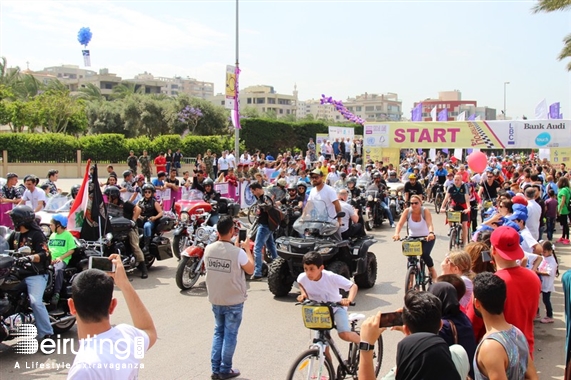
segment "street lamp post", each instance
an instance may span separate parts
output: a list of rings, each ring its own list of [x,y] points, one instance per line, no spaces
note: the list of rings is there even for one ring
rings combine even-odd
[[[504,104],[503,108],[504,120],[506,120],[506,86],[511,83],[509,82],[504,82]]]
[[[240,71],[239,70],[239,0],[236,0],[236,10],[235,14],[236,18],[236,38],[235,45],[236,63],[235,61],[236,72]],[[235,127],[235,153],[234,155],[237,162],[239,162],[239,129]],[[236,92],[236,97],[235,101],[239,103],[238,95]],[[235,116],[239,120],[240,117],[239,112],[239,106],[238,109],[238,115]]]

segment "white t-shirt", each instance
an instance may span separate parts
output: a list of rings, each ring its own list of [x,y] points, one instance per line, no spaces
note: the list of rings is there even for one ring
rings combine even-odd
[[[523,240],[521,243],[521,246],[525,253],[526,252],[533,253],[534,249],[533,248],[538,242],[532,235],[526,224],[526,227],[520,231],[520,236],[522,236]]]
[[[330,185],[334,185],[339,179],[340,178],[336,171],[333,171],[328,174],[326,179],[327,181]]]
[[[554,282],[558,265],[553,255],[550,256],[544,256],[542,263],[538,266],[538,271],[543,272],[549,273],[549,276],[541,276],[541,292],[555,292],[554,286]]]
[[[542,213],[541,206],[534,200],[528,200],[527,210],[528,212],[528,217],[526,222],[526,226],[535,240],[539,240],[539,233],[541,213]]]
[[[218,160],[218,169],[221,171],[228,170],[230,163],[229,164],[229,159],[224,157],[220,157]]]
[[[313,281],[307,278],[307,274],[303,273],[298,276],[297,281],[305,290],[310,300],[321,302],[339,302],[342,298],[339,292],[339,288],[348,291],[354,283],[344,277],[327,270],[323,270],[321,277],[318,281]]]
[[[340,200],[341,210],[343,212],[345,212],[345,216],[341,218],[341,224],[339,228],[339,232],[342,233],[348,230],[350,224],[350,220],[353,215],[354,215],[355,211],[352,205],[351,205],[346,202]]]
[[[334,220],[337,214],[333,202],[338,200],[335,190],[329,185],[325,184],[320,192],[316,187],[311,189],[308,199],[308,201],[323,201],[327,208],[327,212],[330,220]]]
[[[229,168],[236,168],[236,163],[235,156],[232,154],[228,154],[227,157]]]
[[[466,290],[465,294],[464,295],[460,301],[459,300],[460,305],[466,308],[471,301],[472,303],[473,284],[471,280],[467,277],[463,275],[461,277],[465,284]]]
[[[126,324],[120,324],[93,338],[80,340],[80,347],[66,379],[89,380],[109,380],[138,379],[139,365],[149,347],[150,341],[146,332]]]
[[[251,156],[249,155],[245,156],[243,153],[240,158],[240,163],[249,165],[251,162]]]
[[[44,206],[45,208],[46,200],[46,195],[44,191],[36,187],[33,192],[33,193],[26,189],[22,197],[25,200],[25,204],[29,206],[35,211],[39,201],[43,201],[44,202]]]

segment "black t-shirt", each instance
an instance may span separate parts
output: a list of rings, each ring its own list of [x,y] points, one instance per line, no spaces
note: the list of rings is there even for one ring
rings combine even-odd
[[[468,192],[466,184],[462,184],[459,189],[453,184],[447,191],[455,205],[461,205],[466,204],[466,194],[468,194]]]
[[[30,268],[30,272],[29,275],[45,274],[51,261],[49,252],[47,251],[45,234],[39,230],[33,229],[19,235],[19,241],[16,240],[16,236],[17,232],[12,232],[8,239],[9,249],[16,250],[22,247],[27,246],[31,248],[31,255],[36,254],[40,255],[40,262],[31,264],[36,268]],[[24,272],[19,272],[23,274],[28,274]]]
[[[126,201],[123,205],[123,213],[125,218],[132,220],[134,215],[135,204],[131,203],[133,202]]]
[[[262,225],[267,225],[269,224],[268,219],[268,213],[264,210],[268,207],[271,207],[272,203],[271,199],[265,195],[263,195],[258,199],[257,203],[259,207],[258,208],[258,223]]]
[[[168,163],[172,163],[173,161],[173,155],[168,153],[166,155],[166,162]]]
[[[173,179],[168,178],[164,181],[168,183],[175,184],[177,186],[179,186],[180,183],[178,179],[177,178]]]
[[[180,162],[182,157],[182,153],[175,152],[172,157],[173,162]]]
[[[410,181],[405,183],[404,188],[404,193],[408,193],[411,195],[421,195],[425,192],[422,186],[419,182],[415,182],[414,186]]]
[[[500,188],[500,184],[498,181],[494,180],[492,184],[493,185],[488,185],[488,181],[484,181],[482,185],[484,189],[483,188],[482,198],[485,200],[491,200],[497,198],[497,189]]]
[[[127,160],[127,163],[130,168],[135,168],[137,167],[138,159],[136,156],[129,156]]]
[[[355,187],[354,188],[349,190],[351,194],[352,199],[360,197],[361,191],[359,188]]]

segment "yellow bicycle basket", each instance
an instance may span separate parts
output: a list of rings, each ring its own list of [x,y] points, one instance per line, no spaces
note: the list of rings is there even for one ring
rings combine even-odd
[[[403,241],[402,244],[402,251],[403,255],[408,256],[421,256],[423,252],[422,249],[422,242],[420,241]]]
[[[327,306],[307,305],[302,305],[302,316],[305,327],[309,329],[316,330],[329,330],[335,328],[334,322],[333,311],[331,307]]]
[[[493,202],[489,200],[487,200],[483,202],[483,208],[486,209],[487,209],[493,206]]]
[[[461,221],[461,212],[457,211],[448,211],[447,214],[447,218],[449,222],[453,222],[458,223]]]

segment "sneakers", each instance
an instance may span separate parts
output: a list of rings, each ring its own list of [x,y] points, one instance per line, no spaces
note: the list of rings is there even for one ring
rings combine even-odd
[[[570,240],[568,239],[563,239],[563,242],[562,240],[561,244],[566,245],[570,245]]]
[[[540,323],[545,324],[554,323],[554,319],[553,318],[545,317],[540,320]]]
[[[560,238],[555,242],[559,243],[563,243],[566,239],[565,239],[561,237],[562,238]]]
[[[229,373],[219,373],[218,375],[218,379],[223,380],[233,378],[240,376],[240,371],[237,369],[231,369]]]
[[[251,281],[260,281],[262,278],[262,276],[253,275],[248,279]]]
[[[395,228],[396,226],[397,225],[393,222],[391,225],[391,228]]]

